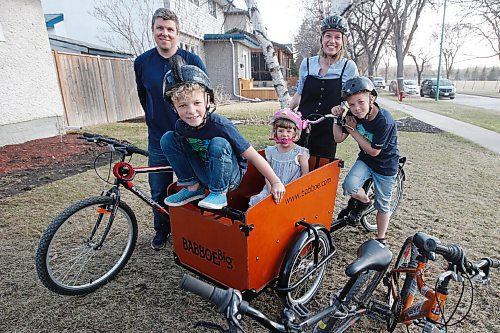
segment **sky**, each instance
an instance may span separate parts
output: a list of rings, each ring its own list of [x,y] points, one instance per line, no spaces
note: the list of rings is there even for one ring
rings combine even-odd
[[[268,32],[268,37],[275,42],[284,43],[292,43],[301,23],[302,17],[302,0],[257,0],[257,4],[263,20]],[[497,57],[483,59],[465,60],[478,56],[483,56],[490,55],[494,52],[487,45],[474,38],[470,38],[465,41],[464,46],[457,55],[455,67],[460,68],[479,66],[500,66],[500,62]],[[439,50],[439,44],[433,45],[428,45],[433,29],[440,29],[442,20],[443,8],[440,7],[437,14],[435,10],[428,10],[424,13],[419,21],[419,27],[413,43],[417,49],[423,47],[430,47],[436,54],[433,62],[437,69]],[[446,22],[453,23],[457,20],[457,13],[452,7],[448,6],[446,12]],[[241,8],[246,8],[245,0],[235,0],[235,5]],[[405,58],[405,65],[413,64],[413,61],[409,58]]]

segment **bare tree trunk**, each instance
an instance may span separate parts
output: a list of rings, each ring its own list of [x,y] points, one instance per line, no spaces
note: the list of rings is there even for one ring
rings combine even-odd
[[[394,42],[397,64],[397,75],[398,87],[400,91],[404,91],[404,85],[403,81],[404,77],[404,59],[409,50],[422,11],[429,0],[385,0],[388,6],[389,11],[394,23]],[[407,27],[410,27],[409,32],[407,32]]]
[[[288,91],[287,84],[284,79],[278,59],[271,41],[267,38],[267,30],[262,21],[260,13],[258,9],[256,0],[245,0],[249,13],[254,35],[262,48],[266,65],[271,74],[273,85],[277,93],[281,108],[284,108],[288,106],[290,100],[290,96]]]

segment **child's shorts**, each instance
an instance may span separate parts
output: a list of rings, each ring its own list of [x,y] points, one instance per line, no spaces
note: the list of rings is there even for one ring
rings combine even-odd
[[[375,198],[374,206],[379,212],[390,213],[390,202],[392,189],[398,175],[388,176],[382,175],[375,172],[362,161],[358,159],[354,164],[345,179],[343,184],[344,194],[350,196],[357,193],[367,179],[373,178],[373,183]]]

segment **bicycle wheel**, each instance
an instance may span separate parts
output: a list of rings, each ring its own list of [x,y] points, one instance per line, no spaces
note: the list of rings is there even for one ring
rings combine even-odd
[[[369,271],[359,274],[355,282],[347,294],[344,301],[340,305],[335,314],[325,320],[317,324],[313,332],[315,333],[326,332],[332,332],[339,333],[344,332],[356,323],[362,317],[363,313],[358,311],[361,308],[366,306],[372,294],[382,278],[385,272]]]
[[[403,194],[403,186],[404,180],[403,173],[399,170],[392,190],[390,202],[390,211],[391,217],[392,219],[395,215]],[[368,231],[376,231],[377,229],[376,217],[377,210],[373,207],[367,211],[361,219],[361,225]],[[371,198],[374,196],[373,187],[373,180],[368,180],[363,187],[368,196]]]
[[[387,329],[389,332],[393,332],[398,322],[401,310],[402,302],[409,293],[411,285],[413,279],[411,275],[407,274],[403,275],[398,272],[393,273],[394,282],[396,289],[397,295],[393,295],[390,282],[388,285],[388,290],[386,298],[386,302],[391,310],[391,314],[387,319]],[[416,267],[417,262],[416,259],[418,251],[413,244],[413,237],[408,237],[403,244],[394,265],[394,269],[397,269],[411,267]],[[399,288],[400,285],[404,285],[402,289]]]
[[[286,258],[278,280],[278,287],[285,288],[292,286],[305,276],[308,273],[314,269],[314,235],[305,230],[303,235],[307,235],[295,243],[289,252]],[[327,263],[320,267],[296,288],[291,291],[278,293],[287,307],[297,303],[305,304],[311,300],[319,288],[327,267]],[[330,254],[330,242],[324,231],[318,231],[319,239],[318,263]]]
[[[36,267],[39,278],[46,288],[54,292],[64,295],[82,295],[94,291],[108,282],[119,273],[131,256],[136,244],[138,232],[136,217],[130,207],[123,202],[119,204],[114,219],[110,218],[113,208],[114,198],[101,196],[83,200],[67,208],[54,219],[43,234],[40,240],[36,255]],[[104,232],[109,226],[109,231],[103,240]]]

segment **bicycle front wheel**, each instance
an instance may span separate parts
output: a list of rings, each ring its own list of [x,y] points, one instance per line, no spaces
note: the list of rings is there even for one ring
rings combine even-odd
[[[403,190],[404,178],[403,173],[399,169],[392,191],[390,201],[390,210],[389,210],[392,219],[395,215],[403,194]],[[377,211],[373,207],[367,211],[361,219],[361,225],[368,231],[376,231],[377,229],[376,217]],[[371,198],[374,196],[373,187],[373,181],[368,180],[363,187],[368,196]]]
[[[83,295],[94,291],[108,282],[115,277],[128,261],[136,245],[138,230],[136,217],[130,207],[121,201],[113,218],[115,199],[104,196],[99,196],[83,200],[67,208],[54,219],[43,234],[40,240],[36,255],[36,267],[39,278],[46,288],[54,292],[64,295]]]

